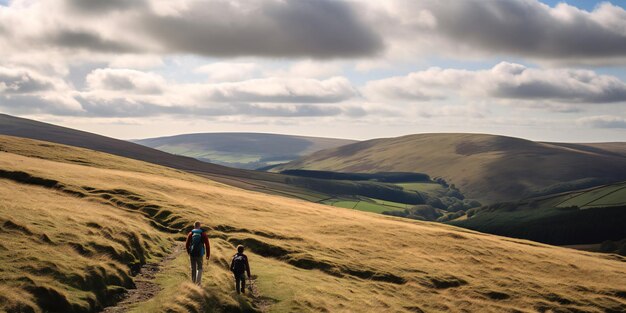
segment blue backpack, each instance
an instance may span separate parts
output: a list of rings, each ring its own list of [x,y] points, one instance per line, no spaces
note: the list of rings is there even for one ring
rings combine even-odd
[[[204,253],[204,249],[202,237],[202,233],[203,231],[199,229],[196,229],[192,230],[191,242],[190,246],[189,251],[190,256],[197,257],[202,256]]]

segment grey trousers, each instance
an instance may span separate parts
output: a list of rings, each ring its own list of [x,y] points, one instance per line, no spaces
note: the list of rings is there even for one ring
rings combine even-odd
[[[190,256],[191,268],[191,272],[192,282],[198,284],[196,285],[201,285],[201,281],[203,269],[203,256],[196,257],[192,256],[191,258]]]

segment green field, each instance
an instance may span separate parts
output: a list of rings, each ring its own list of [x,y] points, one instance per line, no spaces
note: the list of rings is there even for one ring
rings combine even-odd
[[[382,213],[386,211],[395,211],[399,209],[398,207],[385,205],[384,204],[374,203],[365,201],[361,201],[356,205],[355,209],[363,211],[365,211],[377,213]]]
[[[309,190],[315,190],[317,196],[298,197],[308,200],[333,206],[414,219],[434,221],[446,214],[455,214],[454,219],[463,215],[465,211],[479,206],[481,204],[471,199],[466,199],[458,190],[433,181],[402,181],[393,183],[368,180],[353,180],[345,179],[341,180],[306,177],[301,176],[287,179],[287,183],[302,190],[301,193],[305,193]],[[336,173],[347,176],[353,174],[356,178],[359,173]],[[332,176],[333,172],[326,172],[327,176]],[[323,198],[315,200],[315,197]]]
[[[411,205],[395,202],[390,201],[386,201],[372,198],[371,200],[375,201],[376,203],[377,204],[398,209],[404,209],[411,206]]]
[[[458,220],[450,222],[449,224],[483,232],[509,237],[520,238],[556,245],[589,244],[599,243],[608,240],[620,240],[626,237],[626,228],[623,223],[626,219],[626,207],[610,207],[591,210],[556,208],[525,210],[506,212],[485,212],[465,220]]]
[[[413,191],[422,192],[424,193],[435,194],[442,191],[442,190],[445,191],[445,187],[437,183],[414,182],[410,182],[406,183],[401,183],[395,184],[406,190]]]
[[[370,198],[361,197],[358,199],[341,199],[335,198],[331,199],[327,199],[321,202],[321,203],[333,206],[370,212],[377,213],[382,213],[388,211],[395,211],[404,209],[410,205]]]
[[[359,201],[342,200],[334,199],[331,199],[320,202],[331,206],[353,209]]]
[[[615,205],[626,204],[626,183],[622,183],[620,184],[616,184],[604,187],[596,188],[583,192],[578,193],[562,202],[557,205],[557,207],[567,207],[576,206],[582,209],[597,207],[613,206]]]
[[[548,196],[527,199],[517,202],[500,203],[486,206],[469,213],[470,217],[466,219],[451,221],[450,224],[488,233],[527,239],[552,244],[564,245],[573,244],[595,244],[608,240],[620,240],[626,238],[626,182],[614,184],[578,191]]]

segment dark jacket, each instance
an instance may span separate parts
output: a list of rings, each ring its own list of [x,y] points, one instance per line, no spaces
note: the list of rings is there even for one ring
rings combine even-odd
[[[200,229],[193,229],[188,235],[186,241],[186,249],[187,253],[190,253],[191,239],[194,232],[201,232],[202,243],[203,242],[204,243],[203,248],[201,254],[201,256],[205,255],[205,251],[208,258],[209,255],[210,257],[210,246],[209,242],[208,237],[205,232]]]
[[[237,275],[243,274],[244,271],[247,272],[249,278],[250,276],[251,278],[250,267],[248,261],[248,259],[246,255],[242,253],[236,253],[232,258],[230,268],[231,271]],[[241,273],[235,273],[235,267],[234,269],[235,263],[235,258],[240,255],[242,255],[243,256],[245,268],[244,269]]]

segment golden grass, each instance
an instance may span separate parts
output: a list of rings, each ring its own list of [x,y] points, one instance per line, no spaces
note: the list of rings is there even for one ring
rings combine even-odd
[[[87,310],[94,309],[119,292],[123,291],[122,287],[133,287],[128,272],[128,265],[144,262],[148,259],[161,257],[164,253],[167,241],[145,221],[137,218],[135,214],[120,210],[113,210],[105,205],[81,200],[72,196],[67,196],[58,191],[25,185],[2,179],[0,183],[0,271],[4,287],[10,289],[20,287],[29,292],[28,296],[7,298],[25,300],[24,305],[31,307],[34,302],[46,307],[46,302],[54,302],[53,307],[62,310]],[[120,288],[108,288],[116,285]]]
[[[622,311],[626,310],[626,264],[623,258],[549,246],[532,242],[487,235],[440,224],[415,221],[332,207],[242,190],[169,169],[101,154],[101,159],[89,158],[90,166],[71,164],[66,154],[83,154],[83,149],[58,150],[56,145],[32,148],[41,158],[0,152],[0,170],[23,171],[38,177],[58,180],[64,189],[54,190],[0,179],[0,218],[27,227],[31,235],[12,229],[0,231],[0,300],[0,308],[16,311],[17,305],[30,306],[37,311],[41,305],[29,290],[30,286],[44,286],[63,295],[75,309],[96,307],[89,302],[96,294],[88,288],[76,288],[51,272],[41,271],[32,275],[29,265],[39,268],[51,267],[64,275],[86,275],[88,267],[99,266],[123,279],[123,262],[91,250],[91,256],[81,255],[71,243],[92,247],[86,243],[93,241],[122,253],[125,249],[123,232],[137,234],[146,247],[146,257],[157,259],[177,235],[155,230],[151,222],[171,229],[199,219],[208,227],[214,253],[202,288],[195,288],[187,282],[187,261],[184,255],[169,263],[157,279],[164,289],[153,299],[134,307],[135,312],[169,311],[174,312],[246,311],[263,300],[272,312],[492,312],[583,311],[587,312]],[[238,298],[234,293],[227,267],[234,245],[245,243],[262,299]],[[26,249],[21,248],[45,233],[52,243],[39,243]],[[97,231],[88,223],[96,223],[102,227],[94,237],[88,234]],[[62,190],[83,193],[83,199],[72,196]],[[114,240],[106,239],[102,229],[109,229]],[[33,141],[23,141],[31,145],[40,144]],[[43,159],[54,154],[53,161]]]

